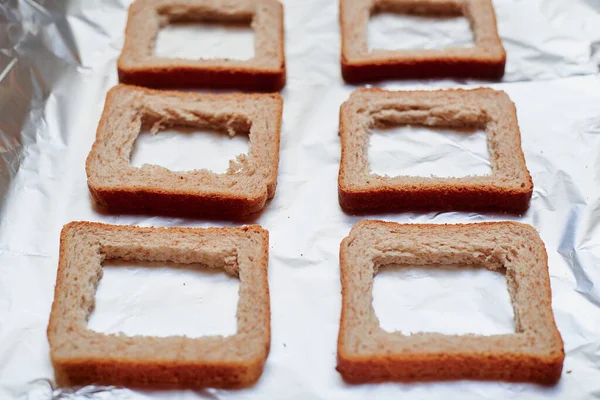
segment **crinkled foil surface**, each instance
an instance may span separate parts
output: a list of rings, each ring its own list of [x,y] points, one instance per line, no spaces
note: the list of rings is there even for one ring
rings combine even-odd
[[[91,147],[107,90],[117,83],[116,61],[122,46],[128,1],[106,0],[84,1],[2,0],[0,4],[0,399],[235,399],[484,398],[488,399],[527,398],[587,399],[600,397],[600,14],[598,0],[494,0],[500,34],[509,57],[504,81],[488,86],[506,91],[516,104],[524,154],[535,185],[530,210],[523,216],[471,213],[397,213],[358,217],[342,213],[337,200],[337,177],[341,143],[337,134],[339,106],[356,87],[344,84],[340,75],[340,41],[337,0],[284,1],[288,84],[283,91],[284,109],[277,194],[262,212],[242,222],[260,224],[270,231],[269,281],[271,293],[272,343],[263,376],[255,386],[242,390],[138,390],[100,386],[62,388],[55,386],[46,333],[56,274],[60,228],[72,219],[131,225],[208,227],[240,224],[220,221],[109,214],[92,203],[86,184],[85,159]],[[535,226],[548,249],[554,314],[565,344],[566,356],[562,378],[556,386],[466,381],[436,383],[347,385],[336,371],[336,345],[341,302],[338,255],[339,243],[357,221],[369,217],[401,222],[450,223],[514,219]],[[156,335],[234,333],[237,280],[215,273],[157,265],[110,265],[97,291],[97,306],[88,324],[98,331]],[[483,270],[409,269],[383,270],[375,281],[375,308],[385,330],[494,334],[514,331],[511,309],[503,277]],[[374,171],[387,174],[464,175],[490,172],[484,136],[405,128],[373,133],[369,156]],[[205,168],[226,170],[228,159],[248,148],[244,138],[174,132],[140,136],[133,163],[158,162],[175,169]],[[445,21],[435,27],[420,20],[382,15],[369,30],[371,47],[468,45],[470,37],[464,21]],[[220,42],[220,27],[180,32],[184,40],[166,31],[156,51],[177,52],[184,41],[192,41],[191,49],[204,45],[204,56],[229,54],[248,58],[252,34],[236,30],[234,43]],[[484,82],[444,80],[392,82],[377,85],[390,89],[428,89],[489,85]]]

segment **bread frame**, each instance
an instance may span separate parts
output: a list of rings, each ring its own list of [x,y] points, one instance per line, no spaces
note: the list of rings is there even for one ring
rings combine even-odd
[[[126,85],[117,85],[108,92],[102,116],[98,126],[96,138],[86,162],[89,192],[97,202],[117,211],[134,212],[152,212],[190,216],[200,215],[238,217],[259,211],[265,206],[266,201],[275,195],[279,157],[280,132],[283,103],[280,94],[204,94],[154,90]],[[249,130],[249,153],[244,157],[242,169],[220,174],[203,169],[188,171],[173,171],[153,165],[145,165],[139,168],[129,165],[129,157],[144,120],[150,114],[153,126],[158,129],[164,125],[202,126],[225,130],[235,129],[237,125],[246,125]],[[124,182],[115,183],[113,178],[116,173],[129,172]],[[250,180],[254,183],[251,189],[235,189],[236,185]],[[237,103],[245,105],[243,111],[232,111]],[[217,105],[219,111],[211,112],[206,110]],[[194,123],[186,122],[185,118],[199,121]],[[155,179],[147,179],[152,174],[159,176]],[[171,109],[177,110],[178,115],[172,115]],[[103,171],[108,166],[114,170]],[[126,141],[121,138],[121,134],[126,136]]]
[[[463,77],[498,79],[504,75],[506,55],[497,31],[495,14],[491,0],[340,0],[340,18],[342,43],[341,64],[343,79],[350,83],[358,83],[391,79],[415,79],[422,78]],[[434,16],[445,15],[463,15],[468,19],[474,38],[474,46],[467,48],[430,49],[416,50],[369,50],[367,40],[367,27],[371,13],[388,12]]]
[[[59,263],[54,300],[47,333],[50,345],[50,353],[57,375],[70,384],[83,384],[98,383],[132,385],[169,385],[225,387],[247,386],[255,382],[261,376],[270,346],[270,305],[267,275],[268,263],[268,232],[257,225],[234,228],[156,228],[123,226],[86,222],[73,222],[64,226],[61,234]],[[118,252],[128,254],[122,259],[135,260],[182,262],[181,258],[190,257],[181,243],[195,243],[193,255],[188,259],[201,258],[215,259],[216,265],[208,265],[238,276],[240,281],[236,334],[226,337],[215,335],[192,338],[181,336],[157,337],[98,333],[87,328],[87,319],[94,306],[95,289],[102,274],[102,261]],[[226,346],[245,348],[243,355],[236,358],[231,354],[233,350],[222,350]],[[243,242],[253,243],[252,252],[245,251],[238,245]],[[156,236],[164,242],[164,247],[148,244]],[[118,239],[104,237],[109,233],[118,233]],[[219,251],[225,252],[226,257],[221,257]]]
[[[280,91],[286,84],[286,73],[284,47],[284,27],[283,6],[276,0],[239,0],[229,3],[216,0],[136,0],[129,9],[124,46],[117,65],[120,82],[137,85],[158,88],[196,87],[217,88],[230,88],[269,92]],[[203,59],[197,60],[178,58],[159,57],[153,54],[155,39],[161,27],[169,23],[181,21],[192,22],[238,23],[251,21],[255,36],[254,57],[248,60],[212,59]]]
[[[423,381],[464,379],[518,381],[552,384],[560,379],[564,357],[563,343],[555,323],[551,305],[551,292],[545,247],[534,228],[523,224],[510,222],[446,225],[436,224],[401,224],[381,221],[363,220],[356,224],[340,245],[340,257],[342,292],[342,306],[338,344],[338,358],[337,369],[348,383],[360,383],[390,380],[399,381]],[[402,265],[434,265],[463,264],[479,265],[492,270],[506,268],[507,285],[515,315],[515,334],[483,336],[475,335],[445,335],[433,333],[416,333],[412,335],[384,331],[380,326],[372,304],[372,292],[374,276],[380,266],[389,264]],[[493,234],[494,238],[481,238],[485,234]],[[535,255],[540,262],[531,262]]]
[[[526,165],[521,145],[521,137],[514,104],[505,92],[484,88],[468,90],[402,91],[389,91],[378,89],[359,89],[354,91],[340,109],[341,158],[338,183],[339,203],[346,212],[360,212],[372,210],[495,210],[520,213],[528,209],[533,190],[533,183]],[[486,130],[492,173],[488,175],[453,178],[402,176],[389,177],[371,173],[368,162],[369,128],[382,123],[386,126],[419,125],[431,127],[462,128],[477,128]]]

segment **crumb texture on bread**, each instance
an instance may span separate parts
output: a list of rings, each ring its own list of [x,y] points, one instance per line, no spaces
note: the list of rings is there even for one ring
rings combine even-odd
[[[388,79],[400,79],[453,76],[463,77],[498,78],[504,74],[506,55],[497,31],[494,9],[490,0],[340,0],[340,20],[342,39],[342,74],[345,80],[352,83]],[[435,17],[442,16],[464,16],[469,22],[474,38],[474,46],[462,48],[409,50],[393,50],[369,49],[367,41],[367,27],[371,14],[382,12],[423,15]]]
[[[96,201],[113,209],[126,211],[133,210],[191,214],[216,214],[240,216],[259,211],[275,193],[279,158],[280,130],[283,104],[279,94],[200,94],[169,91],[159,91],[124,85],[118,85],[109,91],[101,120],[98,127],[96,140],[87,159],[86,168],[90,191]],[[249,132],[249,153],[230,161],[228,172],[221,174],[203,169],[188,171],[172,171],[160,166],[145,164],[139,168],[130,165],[130,158],[134,143],[144,125],[150,127],[154,134],[164,127],[179,125],[222,130],[232,135],[242,132]]]
[[[564,356],[563,343],[555,323],[551,305],[551,292],[545,247],[534,228],[520,223],[510,222],[446,225],[430,224],[403,224],[364,220],[355,225],[340,246],[340,256],[342,291],[342,310],[338,343],[338,370],[347,381],[356,383],[388,380],[417,381],[464,379],[526,381],[553,384],[560,378]],[[372,304],[373,279],[380,266],[391,265],[469,265],[504,271],[515,315],[515,333],[504,335],[445,335],[434,333],[417,333],[410,335],[385,331],[381,328]]]
[[[224,2],[220,0],[136,0],[131,6],[129,10],[124,47],[118,62],[120,82],[151,87],[180,87],[189,86],[234,88],[261,91],[280,91],[286,83],[284,44],[283,7],[278,0],[238,0]],[[171,23],[203,21],[229,23],[250,23],[254,33],[254,57],[248,60],[216,59],[192,59],[160,57],[154,54],[155,40],[161,28]]]
[[[130,385],[153,384],[225,387],[246,386],[256,381],[261,374],[270,348],[270,308],[267,276],[268,260],[268,232],[257,225],[234,228],[146,228],[83,222],[73,222],[63,227],[55,295],[48,330],[51,358],[57,374],[70,384],[87,384],[94,383]],[[240,279],[236,334],[225,337],[216,335],[194,338],[182,336],[158,337],[98,333],[87,328],[87,320],[94,307],[95,292],[102,275],[102,261],[113,258],[149,261],[168,261],[184,264],[197,263],[220,269]]]
[[[521,147],[521,137],[514,105],[505,92],[484,88],[469,90],[403,91],[389,91],[378,89],[359,89],[353,92],[350,97],[340,108],[340,131],[342,150],[338,184],[340,205],[347,211],[360,211],[378,209],[497,209],[514,212],[522,212],[528,208],[533,188],[533,184]],[[404,176],[389,177],[372,173],[368,163],[370,128],[400,125],[418,125],[451,128],[474,128],[486,130],[492,175],[451,178]]]

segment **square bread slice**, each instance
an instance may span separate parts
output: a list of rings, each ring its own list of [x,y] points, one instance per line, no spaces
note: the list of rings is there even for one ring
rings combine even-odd
[[[557,382],[561,375],[564,357],[563,343],[555,322],[551,305],[551,292],[545,247],[535,229],[528,225],[510,222],[446,225],[432,224],[403,224],[364,220],[356,224],[341,244],[340,253],[342,292],[342,307],[338,345],[338,370],[347,381],[357,383],[389,380],[402,381],[422,381],[464,379],[519,381],[549,384]],[[463,335],[447,335],[435,333],[417,333],[407,336],[399,332],[387,332],[381,328],[372,304],[373,279],[379,268],[386,265],[431,265],[480,266],[490,270],[505,271],[507,286],[513,307],[516,333],[485,336],[471,334]]]
[[[143,211],[189,215],[212,215],[237,217],[260,211],[264,206],[266,201],[275,195],[279,157],[280,130],[283,104],[282,99],[278,94],[203,94],[153,90],[119,84],[108,92],[104,110],[97,131],[96,140],[87,159],[86,168],[90,192],[96,201],[116,211]],[[228,172],[221,174],[204,169],[187,171],[172,171],[160,166],[145,164],[139,168],[130,165],[130,157],[135,141],[143,125],[151,128],[151,132],[155,133],[162,128],[175,125],[208,128],[226,131],[231,135],[241,131],[249,132],[249,153],[230,161]]]
[[[484,88],[469,90],[405,91],[388,91],[377,89],[359,89],[353,92],[348,100],[342,104],[340,111],[341,160],[338,184],[340,206],[348,212],[375,210],[497,210],[521,213],[528,208],[533,189],[533,182],[525,164],[515,106],[505,92]],[[433,127],[462,129],[467,128],[484,129],[487,134],[487,143],[492,171],[491,175],[451,178],[405,176],[383,176],[372,173],[368,163],[369,131],[371,127],[381,128],[400,125],[419,125]]]
[[[71,384],[144,385],[148,384],[205,387],[233,387],[250,385],[260,378],[270,347],[270,305],[267,275],[268,261],[268,232],[257,225],[234,228],[154,228],[110,225],[86,222],[72,222],[64,226],[61,234],[59,264],[53,305],[47,332],[52,360],[57,376]],[[222,269],[228,274],[239,277],[240,281],[236,334],[224,337],[216,335],[193,338],[182,336],[158,337],[98,333],[87,328],[87,320],[95,305],[95,291],[103,273],[102,264],[104,260],[116,258],[127,260],[166,261],[184,264],[199,264]],[[191,314],[189,318],[203,318]]]
[[[130,6],[125,34],[125,43],[117,64],[120,82],[149,87],[165,87],[178,88],[187,87],[230,88],[272,92],[281,90],[285,86],[286,78],[284,47],[284,27],[283,6],[276,0],[235,0],[231,1],[213,0],[137,0]],[[203,22],[250,23],[254,33],[254,57],[248,60],[214,59],[191,59],[162,57],[155,55],[154,51],[156,38],[161,28],[171,23],[184,22]]]
[[[343,78],[350,83],[356,83],[389,79],[406,79],[436,77],[450,77],[499,78],[503,76],[505,68],[506,54],[498,35],[494,10],[491,0],[340,0],[340,16],[342,43],[342,52],[341,61]],[[474,46],[463,48],[409,50],[391,50],[369,49],[367,41],[367,28],[371,14],[380,12],[432,16],[463,16],[467,18],[474,36]]]

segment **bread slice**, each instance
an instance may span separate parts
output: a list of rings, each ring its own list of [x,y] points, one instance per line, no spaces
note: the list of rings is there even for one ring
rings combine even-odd
[[[119,80],[123,83],[152,87],[187,87],[232,88],[259,91],[279,91],[285,86],[286,78],[284,47],[284,29],[283,6],[276,0],[236,0],[224,2],[220,0],[137,0],[130,6],[123,50],[118,61]],[[203,22],[243,23],[250,22],[254,31],[255,55],[251,60],[207,59],[194,60],[190,59],[159,57],[154,54],[155,40],[162,26],[178,22]]]
[[[338,370],[347,381],[356,383],[388,380],[417,381],[462,379],[524,381],[552,384],[560,378],[564,357],[563,342],[555,324],[551,303],[551,293],[545,246],[532,226],[510,222],[447,225],[427,224],[403,224],[364,220],[356,224],[341,244],[340,253],[342,292],[342,309],[338,342]],[[373,279],[380,266],[389,265],[466,265],[479,266],[492,270],[504,270],[515,316],[515,333],[506,335],[446,335],[434,333],[417,333],[410,335],[384,331],[380,326],[372,304]]]
[[[342,53],[341,60],[343,77],[347,82],[356,83],[389,79],[402,79],[440,77],[500,78],[504,74],[506,54],[497,32],[495,14],[491,0],[340,0],[340,16],[342,43]],[[369,49],[367,41],[367,27],[371,13],[387,12],[434,16],[457,16],[464,15],[469,21],[474,37],[475,46],[467,48],[430,49],[414,50],[387,50]]]
[[[109,91],[102,116],[98,127],[96,140],[88,157],[86,167],[90,192],[96,201],[118,211],[147,211],[174,214],[197,215],[243,216],[261,210],[267,200],[275,195],[279,155],[280,129],[282,113],[282,98],[277,94],[201,94],[152,90],[125,85],[118,85]],[[249,131],[249,155],[240,155],[231,162],[227,173],[219,174],[206,170],[174,171],[155,165],[146,164],[139,168],[131,166],[129,162],[134,143],[143,125],[151,126],[154,133],[162,127],[177,125],[212,128],[227,131],[232,135],[240,131]]]
[[[267,277],[268,259],[268,232],[257,225],[234,228],[147,228],[84,222],[72,222],[64,226],[61,235],[59,263],[54,300],[47,333],[50,345],[51,358],[57,374],[72,384],[144,385],[149,384],[221,387],[233,387],[250,385],[260,377],[270,346],[270,303]],[[190,338],[184,336],[156,337],[98,333],[87,328],[87,319],[94,308],[96,288],[102,276],[102,261],[114,258],[129,260],[166,261],[184,264],[197,263],[220,269],[240,279],[239,299],[237,309],[237,333],[230,336],[210,336]],[[189,318],[203,318],[193,315]]]
[[[338,185],[340,206],[350,212],[373,210],[415,209],[424,210],[500,210],[520,213],[528,208],[533,189],[532,179],[527,169],[521,146],[521,141],[515,106],[504,92],[485,88],[471,90],[403,91],[386,91],[378,89],[361,89],[354,91],[340,109],[340,132],[342,148]],[[385,127],[391,125],[419,125],[435,127],[486,129],[492,175],[452,178],[400,176],[390,177],[371,173],[368,163],[369,127]]]

